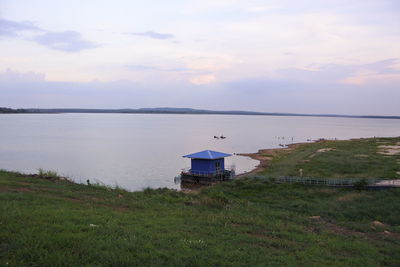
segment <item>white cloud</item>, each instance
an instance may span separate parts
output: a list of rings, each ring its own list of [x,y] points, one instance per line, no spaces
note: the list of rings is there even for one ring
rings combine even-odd
[[[396,83],[400,85],[400,73],[394,74],[386,74],[378,73],[375,71],[370,70],[366,69],[363,69],[358,71],[352,75],[341,80],[339,82],[346,84],[353,85],[358,85],[356,86],[364,85],[370,83],[378,83],[383,84],[392,83]]]
[[[41,73],[29,72],[22,73],[24,72],[17,72],[10,69],[6,69],[4,72],[0,72],[0,81],[2,82],[11,83],[9,82],[16,83],[14,82],[20,83],[24,83],[35,82],[44,81],[45,79],[45,74]]]
[[[16,37],[22,32],[27,32],[25,31],[34,32],[39,32],[44,31],[38,27],[31,22],[27,21],[21,22],[12,21],[3,19],[0,18],[0,36]]]
[[[3,36],[11,38],[15,38],[24,37],[20,34],[28,32],[31,36],[33,33],[33,36],[24,38],[26,40],[33,41],[39,44],[55,50],[59,50],[67,52],[78,52],[82,50],[87,49],[95,48],[99,46],[93,42],[87,40],[83,38],[79,32],[73,31],[52,32],[38,27],[34,23],[30,22],[20,22],[2,19],[0,17],[0,36]]]
[[[190,82],[193,84],[198,85],[203,85],[211,83],[215,81],[215,76],[211,74],[207,75],[203,75],[197,76],[190,78]]]
[[[90,41],[86,40],[82,37],[80,33],[73,31],[66,31],[62,32],[47,32],[41,35],[35,36],[32,40],[51,49],[64,51],[67,52],[78,52],[86,49],[90,49],[99,47],[99,45]]]
[[[167,33],[160,33],[152,31],[148,31],[144,32],[132,33],[133,35],[140,36],[148,37],[149,38],[162,40],[174,38],[174,35]]]

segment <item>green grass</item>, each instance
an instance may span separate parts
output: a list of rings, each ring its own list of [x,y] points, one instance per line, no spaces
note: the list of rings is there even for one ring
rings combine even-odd
[[[281,185],[270,183],[268,179],[243,179],[225,183],[201,190],[199,194],[188,194],[166,189],[147,189],[142,192],[127,192],[121,189],[112,189],[97,185],[81,185],[58,179],[44,179],[0,170],[0,266],[7,266],[174,266],[322,266],[377,266],[381,265],[400,266],[400,190],[372,191],[358,191],[314,186],[308,187],[297,185]],[[371,223],[377,220],[385,226],[372,227]],[[313,219],[309,216],[320,216],[320,219]]]
[[[283,151],[275,155],[267,170],[261,173],[262,175],[275,176],[299,176],[300,172],[299,169],[303,169],[303,177],[330,178],[378,178],[393,179],[400,178],[399,171],[400,173],[400,154],[394,155],[383,155],[378,153],[381,145],[395,145],[400,143],[400,137],[396,138],[375,138],[340,141],[326,141],[302,145],[291,152],[287,152]],[[330,149],[329,151],[321,152],[316,152],[321,149]]]

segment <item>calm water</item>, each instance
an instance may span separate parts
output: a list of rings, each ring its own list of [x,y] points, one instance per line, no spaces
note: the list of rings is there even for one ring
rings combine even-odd
[[[174,177],[179,174],[181,169],[189,166],[191,160],[182,158],[183,155],[206,149],[210,149],[230,153],[256,152],[258,149],[279,147],[279,144],[288,144],[294,142],[303,142],[308,139],[329,138],[345,139],[361,137],[386,136],[400,136],[400,120],[380,119],[328,118],[257,116],[202,115],[113,114],[20,114],[4,115],[0,116],[0,169],[14,170],[29,173],[36,173],[38,168],[57,171],[59,174],[70,177],[79,182],[84,182],[88,179],[110,185],[118,185],[130,190],[138,190],[148,187],[159,187],[180,188],[174,182]],[[227,165],[235,165],[238,173],[250,170],[256,166],[258,162],[245,157],[234,156],[227,159]],[[224,134],[228,138],[223,140],[216,140],[212,136]]]

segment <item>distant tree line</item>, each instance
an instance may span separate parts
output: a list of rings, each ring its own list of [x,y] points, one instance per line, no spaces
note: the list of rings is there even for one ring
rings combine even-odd
[[[366,118],[389,119],[400,119],[400,116],[361,115],[349,115],[327,114],[312,114],[290,113],[273,113],[265,112],[243,111],[234,110],[226,111],[205,110],[188,108],[170,108],[166,107],[160,108],[150,108],[128,109],[102,109],[68,108],[64,108],[42,109],[38,108],[34,109],[31,108],[27,109],[15,109],[3,107],[0,107],[0,113],[28,113],[39,114],[43,113],[48,114],[71,113],[129,113],[152,114],[213,114],[242,115],[252,115],[275,116],[295,116],[318,117],[332,117],[355,118]]]
[[[0,107],[0,113],[26,113],[29,111],[25,109],[11,109],[13,108]]]

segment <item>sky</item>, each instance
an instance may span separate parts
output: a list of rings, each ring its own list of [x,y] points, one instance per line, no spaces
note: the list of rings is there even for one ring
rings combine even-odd
[[[0,0],[0,106],[18,108],[131,108],[154,107],[185,107],[220,110],[242,110],[268,112],[318,113],[366,115],[400,115],[400,0],[299,0],[295,1],[283,0],[152,0],[146,1],[110,0]]]

